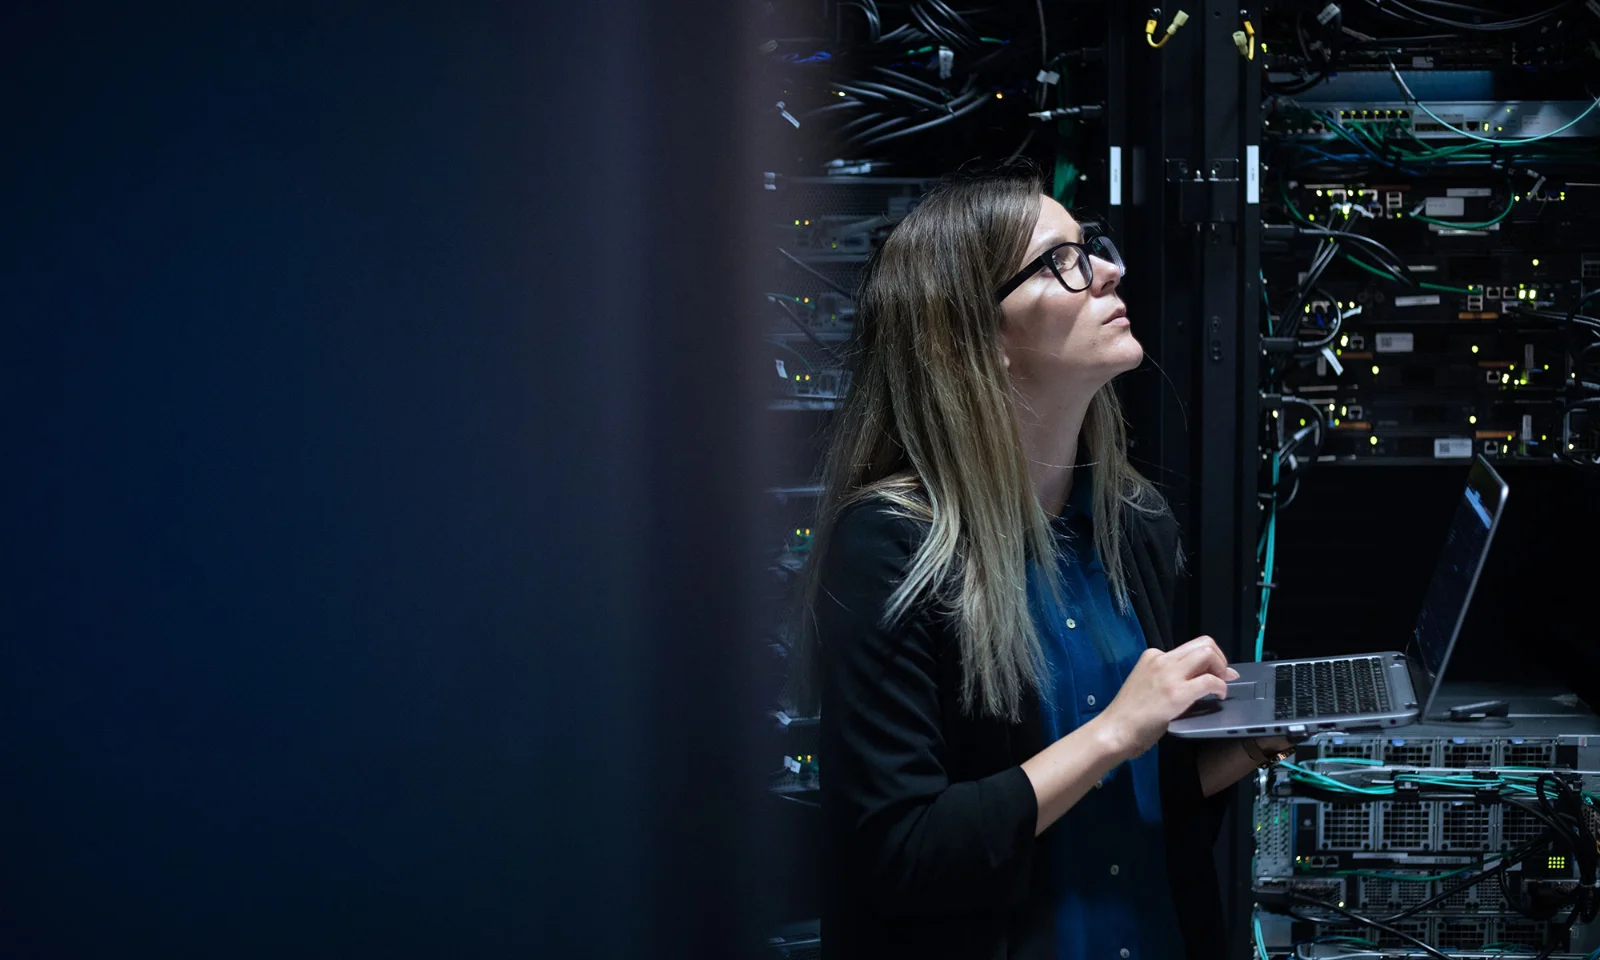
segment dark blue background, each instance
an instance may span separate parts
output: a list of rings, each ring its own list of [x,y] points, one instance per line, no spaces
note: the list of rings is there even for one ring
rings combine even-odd
[[[666,11],[643,1],[618,5],[422,4],[9,5],[0,18],[5,140],[0,163],[0,344],[5,392],[5,593],[0,608],[0,955],[7,957],[560,956],[729,955],[765,922],[751,878],[757,871],[749,610],[741,606],[758,469],[740,323],[744,194],[756,183],[742,137],[745,35],[733,3]]]

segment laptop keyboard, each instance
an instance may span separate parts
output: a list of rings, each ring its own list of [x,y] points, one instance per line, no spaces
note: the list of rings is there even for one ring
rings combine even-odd
[[[1384,669],[1381,657],[1357,657],[1352,658],[1277,665],[1275,669],[1275,720],[1387,712],[1390,706]]]

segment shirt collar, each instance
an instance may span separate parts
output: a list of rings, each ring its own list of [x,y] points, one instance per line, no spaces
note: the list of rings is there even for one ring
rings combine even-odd
[[[1075,460],[1071,489],[1057,519],[1061,522],[1071,524],[1090,523],[1092,519],[1094,477],[1088,450],[1080,444]]]

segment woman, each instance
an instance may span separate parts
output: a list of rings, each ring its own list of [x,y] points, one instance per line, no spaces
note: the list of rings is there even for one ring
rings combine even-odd
[[[1112,378],[1140,364],[1142,352],[1118,294],[1123,264],[1110,240],[1094,235],[1042,191],[1038,175],[1014,169],[944,181],[893,231],[870,267],[859,304],[860,350],[852,389],[827,460],[808,605],[821,697],[826,876],[824,939],[831,958],[1159,958],[1220,956],[1223,927],[1211,852],[1228,787],[1284,745],[1233,741],[1197,745],[1163,738],[1167,723],[1236,676],[1209,636],[1174,645],[1169,610],[1181,561],[1176,528],[1160,494],[1130,466]]]

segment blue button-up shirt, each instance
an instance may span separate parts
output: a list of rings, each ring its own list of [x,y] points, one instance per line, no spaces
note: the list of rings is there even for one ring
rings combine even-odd
[[[1168,960],[1184,955],[1167,880],[1160,797],[1157,747],[1115,768],[1042,835],[1049,852],[1059,960]],[[1070,733],[1109,705],[1148,643],[1134,613],[1118,611],[1093,544],[1091,514],[1092,477],[1087,467],[1077,466],[1068,502],[1052,528],[1066,546],[1061,564],[1063,607],[1054,609],[1047,588],[1036,580],[1030,584],[1034,615],[1050,668],[1050,687],[1041,697],[1041,712],[1048,744]]]

